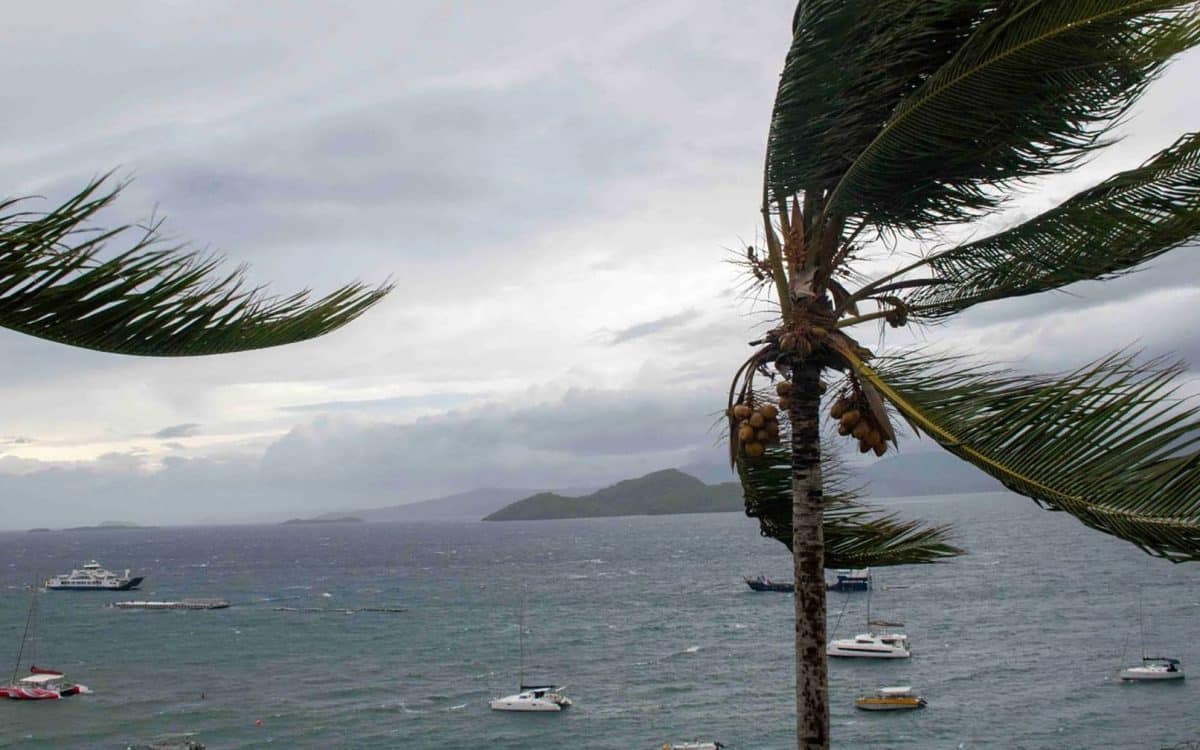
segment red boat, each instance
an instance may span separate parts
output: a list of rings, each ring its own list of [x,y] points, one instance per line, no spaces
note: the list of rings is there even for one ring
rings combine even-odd
[[[55,700],[65,697],[90,692],[86,686],[67,682],[64,674],[58,670],[41,667],[31,664],[28,675],[18,680],[17,676],[28,641],[36,630],[37,598],[37,588],[33,586],[30,608],[13,672],[11,685],[0,685],[0,698],[19,700]]]
[[[73,695],[90,692],[86,686],[65,682],[65,675],[57,673],[36,673],[23,678],[14,684],[6,686],[0,686],[0,697],[18,700],[54,700]]]

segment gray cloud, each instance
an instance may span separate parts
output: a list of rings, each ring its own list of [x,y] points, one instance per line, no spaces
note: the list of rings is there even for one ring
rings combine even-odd
[[[696,310],[686,310],[679,313],[638,324],[619,330],[613,333],[609,344],[613,345],[656,334],[664,331],[682,326],[695,319],[697,315]]]
[[[166,427],[154,433],[153,437],[161,439],[174,439],[186,437],[192,437],[201,433],[201,425],[196,423],[185,423]]]

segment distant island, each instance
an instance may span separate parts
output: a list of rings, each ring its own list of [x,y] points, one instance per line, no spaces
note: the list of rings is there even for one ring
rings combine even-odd
[[[364,519],[354,516],[323,516],[315,518],[305,519],[298,518],[290,519],[281,523],[280,525],[302,525],[325,524],[348,523],[363,523]]]
[[[97,525],[70,527],[59,529],[59,531],[90,531],[113,530],[142,529],[156,528],[151,526],[144,526],[130,522],[114,521],[106,521]],[[54,531],[53,529],[42,527],[28,529],[29,533],[45,533]]]
[[[635,479],[626,480],[588,495],[577,497],[566,497],[550,492],[539,493],[513,503],[485,517],[484,521],[547,520],[554,519],[744,511],[740,484],[734,482],[709,485],[694,477],[675,469],[666,469]]]

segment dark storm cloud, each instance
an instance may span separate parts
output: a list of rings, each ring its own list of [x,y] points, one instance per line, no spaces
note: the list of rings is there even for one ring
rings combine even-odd
[[[153,437],[161,439],[173,439],[197,436],[201,431],[201,425],[196,423],[185,423],[166,427],[154,433]]]

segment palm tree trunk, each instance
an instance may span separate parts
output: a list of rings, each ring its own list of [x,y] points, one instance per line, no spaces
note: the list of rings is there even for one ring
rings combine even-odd
[[[826,604],[824,572],[823,511],[822,480],[820,469],[819,417],[820,403],[819,385],[822,366],[810,359],[794,366],[790,417],[792,425],[793,497],[792,511],[794,580],[797,736],[797,750],[829,750],[829,718],[826,643]]]

